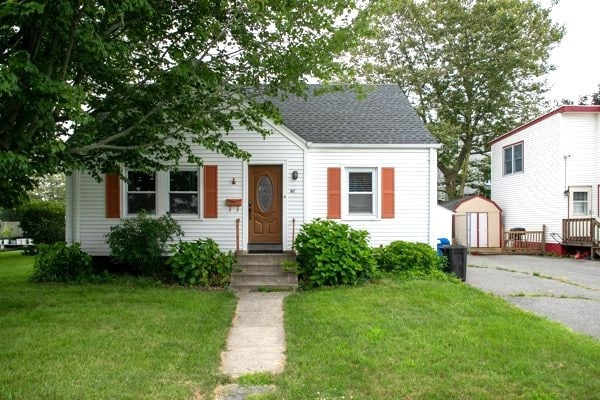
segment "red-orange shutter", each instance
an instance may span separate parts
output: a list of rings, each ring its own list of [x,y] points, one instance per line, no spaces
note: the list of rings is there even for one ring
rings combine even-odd
[[[218,167],[213,165],[214,166],[204,166],[204,218],[218,218]]]
[[[395,218],[395,195],[394,172],[394,168],[382,168],[382,183],[381,187],[382,203],[382,218]]]
[[[105,174],[105,185],[106,207],[106,218],[120,218],[120,178],[118,174],[112,174]]]
[[[341,168],[327,168],[327,218],[332,219],[341,219]]]

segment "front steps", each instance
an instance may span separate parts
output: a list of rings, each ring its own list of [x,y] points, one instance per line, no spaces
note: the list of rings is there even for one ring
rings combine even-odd
[[[298,286],[298,278],[293,264],[295,261],[295,254],[290,252],[289,253],[267,254],[238,254],[237,258],[237,262],[234,266],[231,278],[230,288],[235,291],[278,290],[295,290]],[[289,267],[292,271],[285,271]]]

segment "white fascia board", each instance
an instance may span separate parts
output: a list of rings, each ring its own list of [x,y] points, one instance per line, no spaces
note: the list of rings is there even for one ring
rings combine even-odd
[[[307,142],[307,149],[324,149],[328,150],[337,149],[406,149],[437,149],[441,148],[442,144],[379,144],[381,143],[373,144],[351,144],[329,143],[317,143]]]
[[[306,150],[308,146],[306,141],[300,137],[300,136],[284,125],[276,123],[270,119],[264,118],[264,122],[272,128],[280,133],[301,149]]]

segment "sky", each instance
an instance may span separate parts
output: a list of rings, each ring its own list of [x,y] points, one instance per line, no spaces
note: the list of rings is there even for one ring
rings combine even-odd
[[[552,9],[552,20],[566,27],[566,32],[561,42],[552,52],[550,62],[556,66],[556,71],[551,72],[549,76],[549,82],[552,87],[549,94],[550,100],[559,100],[566,98],[576,102],[580,96],[597,92],[600,81],[600,32],[598,28],[600,24],[600,0],[562,0]],[[540,0],[541,4],[546,7],[550,4],[551,0]]]

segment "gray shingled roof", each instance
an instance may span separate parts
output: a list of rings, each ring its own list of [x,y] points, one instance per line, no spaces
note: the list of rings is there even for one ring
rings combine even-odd
[[[426,128],[402,91],[397,85],[370,85],[365,87],[366,98],[358,99],[355,90],[348,90],[325,93],[317,96],[309,95],[308,100],[292,95],[283,103],[277,102],[285,125],[308,142],[319,143],[362,144],[432,144],[437,143]],[[323,86],[317,85],[309,85],[311,92]]]

